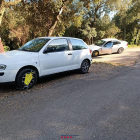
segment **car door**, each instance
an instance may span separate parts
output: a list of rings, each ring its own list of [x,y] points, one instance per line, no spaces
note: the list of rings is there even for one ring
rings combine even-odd
[[[111,54],[112,52],[112,50],[113,42],[110,41],[108,42],[103,46],[101,50],[101,54]]]
[[[120,47],[120,44],[122,44],[118,41],[113,41],[112,53],[116,53]]]
[[[88,47],[82,40],[78,39],[70,39],[70,41],[73,52],[72,51],[73,57],[73,69],[75,69],[80,68],[82,61],[86,58],[87,58],[89,51]],[[91,55],[90,56],[91,58]]]
[[[68,40],[66,39],[55,39],[51,41],[49,45],[48,45],[44,51],[44,53],[40,53],[39,55],[40,63],[41,74],[42,76],[45,75],[56,73],[69,70],[71,69],[71,66],[73,63],[72,51],[70,50]]]

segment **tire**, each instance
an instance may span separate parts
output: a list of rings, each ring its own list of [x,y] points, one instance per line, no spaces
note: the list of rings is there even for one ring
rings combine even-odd
[[[93,57],[97,57],[99,54],[99,52],[97,51],[93,51],[92,56]]]
[[[30,68],[26,68],[22,70],[18,73],[16,80],[16,85],[18,89],[29,89],[33,87],[37,82],[37,74],[36,70]],[[29,84],[30,85],[26,85],[25,83],[25,80],[26,74],[31,74],[32,72],[32,77],[33,77]]]
[[[83,60],[82,64],[81,65],[80,71],[83,75],[84,74],[88,73],[90,65],[88,60]]]
[[[119,48],[117,53],[120,54],[125,50],[123,48]]]

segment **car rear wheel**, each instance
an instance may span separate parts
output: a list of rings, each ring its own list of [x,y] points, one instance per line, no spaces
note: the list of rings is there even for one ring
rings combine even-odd
[[[93,51],[92,56],[93,57],[97,57],[99,54],[99,52],[97,51]]]
[[[37,80],[37,74],[36,70],[28,68],[26,68],[22,70],[18,73],[16,80],[16,84],[17,88],[22,89],[30,89],[31,88],[36,84]]]
[[[123,48],[119,48],[117,53],[120,54],[125,50]]]
[[[84,60],[81,65],[80,72],[83,74],[87,73],[89,70],[90,65],[88,60]]]

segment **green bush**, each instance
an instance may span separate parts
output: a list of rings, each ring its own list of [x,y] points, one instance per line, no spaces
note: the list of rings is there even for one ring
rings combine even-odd
[[[129,48],[140,47],[140,46],[136,45],[128,45]]]
[[[4,50],[5,52],[10,51],[10,48],[8,46],[4,46]]]

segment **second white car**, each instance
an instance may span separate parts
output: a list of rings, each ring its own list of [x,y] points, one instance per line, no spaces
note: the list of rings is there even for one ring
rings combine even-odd
[[[94,44],[93,45],[89,45],[89,47],[92,52],[92,57],[96,57],[103,54],[119,53],[119,54],[121,53],[128,48],[128,43],[125,41],[121,41],[117,39],[113,38],[106,38],[108,39],[103,39],[98,41]]]

